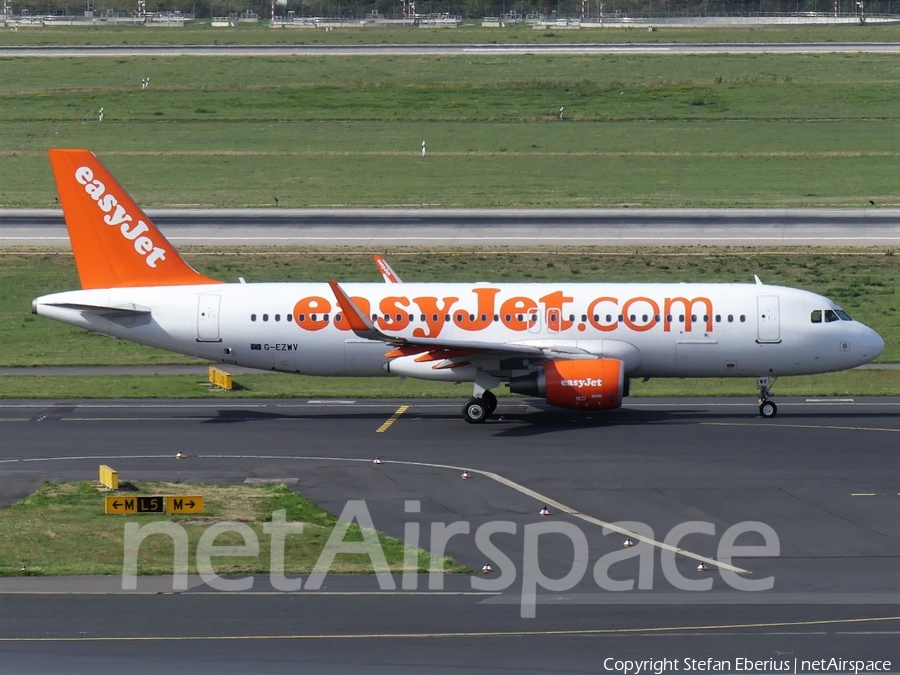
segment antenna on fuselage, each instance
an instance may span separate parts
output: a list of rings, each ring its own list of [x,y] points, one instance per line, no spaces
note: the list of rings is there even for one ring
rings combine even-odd
[[[758,276],[754,274],[754,278],[756,285],[764,285],[763,283]]]

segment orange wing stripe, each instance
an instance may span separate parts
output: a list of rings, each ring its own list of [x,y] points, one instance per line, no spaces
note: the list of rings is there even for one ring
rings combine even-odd
[[[367,322],[353,302],[340,287],[335,281],[329,281],[328,283],[332,290],[351,329],[355,331],[364,331],[371,330],[372,326]]]

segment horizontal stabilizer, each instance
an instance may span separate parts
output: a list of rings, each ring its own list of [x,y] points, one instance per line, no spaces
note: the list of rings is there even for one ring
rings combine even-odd
[[[78,310],[91,313],[108,318],[148,315],[152,312],[151,308],[133,304],[128,304],[120,306],[105,306],[76,303],[46,303],[47,306],[59,307]]]

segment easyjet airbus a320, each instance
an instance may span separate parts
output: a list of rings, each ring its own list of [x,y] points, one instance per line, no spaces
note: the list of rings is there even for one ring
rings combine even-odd
[[[222,283],[191,269],[99,161],[87,150],[50,150],[50,157],[83,290],[45,295],[32,302],[35,314],[100,333],[214,361],[285,372],[332,376],[397,376],[475,384],[473,394],[462,409],[468,423],[484,422],[495,410],[497,400],[491,390],[506,382],[512,392],[545,398],[550,405],[583,410],[617,409],[628,392],[629,377],[757,377],[762,417],[771,417],[778,411],[769,394],[770,377],[839,371],[867,363],[883,352],[883,340],[875,331],[854,320],[830,299],[803,290],[761,284],[667,283],[501,283],[403,283],[384,260],[376,260],[387,283]]]

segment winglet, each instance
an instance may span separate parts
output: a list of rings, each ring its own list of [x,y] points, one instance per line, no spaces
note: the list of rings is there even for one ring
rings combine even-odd
[[[82,287],[86,289],[121,287],[190,285],[222,283],[196,272],[178,253],[92,152],[81,149],[52,149],[48,151]]]
[[[358,336],[368,339],[379,340],[389,342],[394,339],[381,332],[359,308],[340,286],[336,281],[329,281],[328,283],[331,288],[352,331]]]
[[[382,256],[378,255],[374,255],[373,258],[378,268],[386,283],[402,283],[401,279]]]

